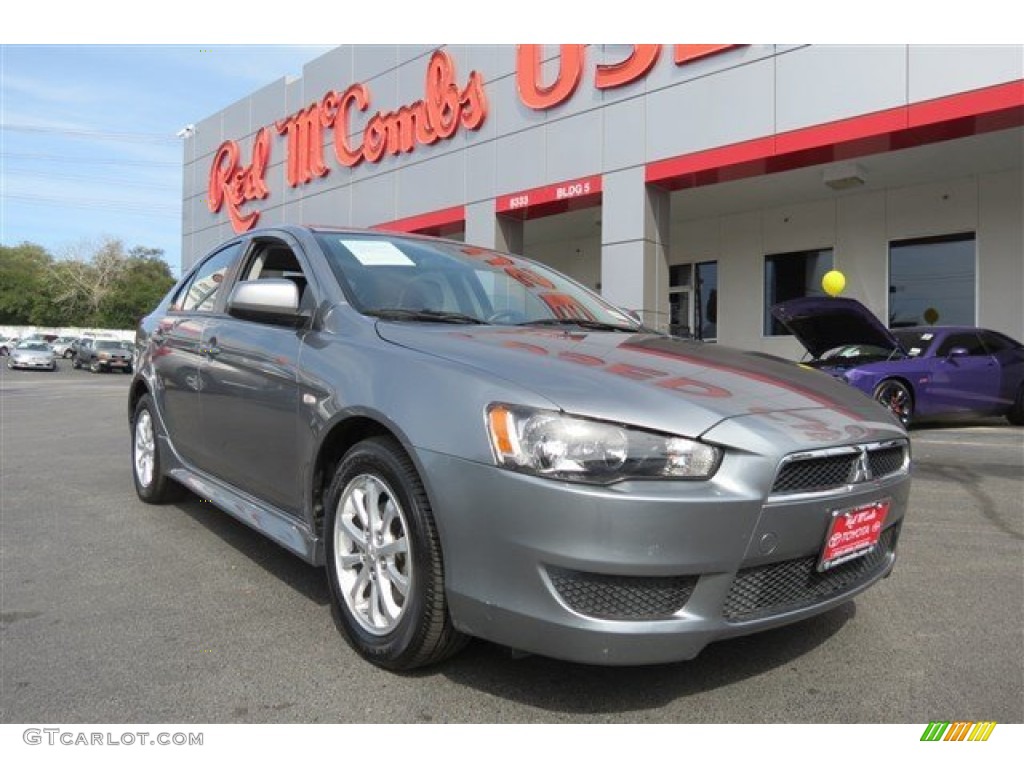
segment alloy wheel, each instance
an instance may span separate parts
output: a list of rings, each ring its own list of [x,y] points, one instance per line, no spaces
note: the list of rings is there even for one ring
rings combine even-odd
[[[154,471],[155,457],[155,437],[151,415],[147,410],[142,410],[136,420],[134,433],[134,465],[136,476],[140,485],[147,488],[152,484]]]
[[[346,486],[339,500],[334,525],[334,566],[339,587],[349,612],[365,631],[378,636],[387,634],[396,628],[404,613],[409,600],[412,575],[412,563],[405,515],[397,496],[381,478],[371,474],[362,474],[353,478]]]

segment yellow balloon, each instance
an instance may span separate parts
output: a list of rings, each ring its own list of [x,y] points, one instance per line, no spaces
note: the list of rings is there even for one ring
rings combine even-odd
[[[845,277],[839,270],[831,270],[824,275],[822,279],[822,289],[829,295],[835,297],[842,293],[845,287],[846,282]]]

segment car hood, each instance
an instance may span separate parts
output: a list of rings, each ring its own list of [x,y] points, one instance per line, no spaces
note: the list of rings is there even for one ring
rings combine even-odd
[[[566,412],[676,434],[699,436],[724,420],[783,412],[814,412],[813,421],[836,425],[835,435],[818,434],[814,443],[849,442],[850,432],[842,433],[847,425],[858,425],[854,431],[892,431],[884,411],[860,392],[823,374],[782,359],[660,335],[611,332],[577,332],[536,328],[474,327],[454,329],[436,325],[379,321],[376,331],[386,341],[484,371],[541,395]]]
[[[867,344],[890,350],[898,350],[902,347],[896,338],[867,307],[855,299],[832,297],[803,297],[776,304],[771,309],[772,315],[788,329],[816,359],[830,349],[849,344]]]
[[[14,349],[11,354],[14,356],[29,358],[37,358],[44,359],[52,357],[54,353],[51,351]]]

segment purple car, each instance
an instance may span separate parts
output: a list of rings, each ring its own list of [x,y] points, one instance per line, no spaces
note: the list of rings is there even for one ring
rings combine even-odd
[[[856,387],[886,406],[907,426],[914,419],[1003,415],[1014,425],[1024,425],[1024,346],[999,332],[967,326],[925,326],[889,330],[862,303],[850,298],[804,297],[772,306],[772,313],[803,345],[815,359],[804,364],[828,373]]]

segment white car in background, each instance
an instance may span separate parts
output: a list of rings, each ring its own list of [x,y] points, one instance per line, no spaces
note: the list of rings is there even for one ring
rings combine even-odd
[[[13,336],[0,336],[0,356],[7,355],[17,344],[20,338]]]
[[[49,343],[57,356],[67,359],[73,358],[74,352],[72,345],[80,338],[75,336],[61,336]]]

